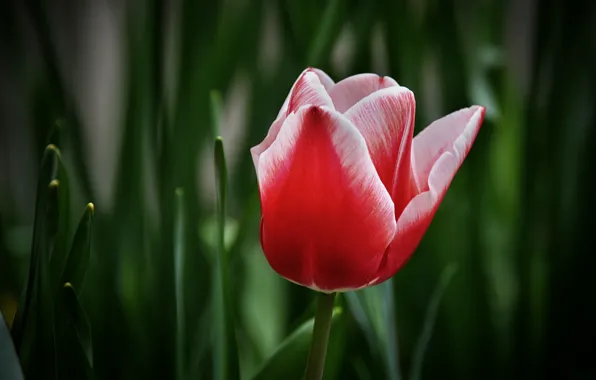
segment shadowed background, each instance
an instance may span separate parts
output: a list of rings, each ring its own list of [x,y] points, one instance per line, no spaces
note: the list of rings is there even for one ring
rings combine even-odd
[[[596,127],[596,3],[585,0],[464,1],[346,0],[203,0],[54,1],[28,0],[0,4],[0,309],[10,325],[28,272],[39,162],[54,129],[69,177],[72,230],[87,202],[95,203],[91,260],[80,299],[91,322],[95,373],[99,379],[156,379],[174,375],[180,362],[187,378],[212,378],[212,292],[214,264],[216,191],[213,158],[214,119],[219,117],[228,167],[228,215],[225,241],[230,255],[230,280],[242,379],[249,379],[276,350],[286,336],[313,315],[313,293],[280,278],[269,267],[259,246],[259,199],[249,148],[261,142],[298,74],[308,65],[323,69],[336,81],[363,71],[391,76],[414,92],[417,100],[416,131],[443,115],[475,103],[487,107],[486,120],[470,154],[455,179],[417,252],[391,282],[338,299],[343,311],[333,327],[325,379],[469,379],[538,378],[593,379],[596,309],[592,220],[596,207],[593,191]],[[184,189],[186,228],[182,236],[175,235],[175,191]],[[185,332],[182,347],[176,347],[177,304],[184,304]],[[182,273],[174,272],[174,247],[182,241],[187,253]],[[295,354],[280,358],[282,363],[306,358]],[[175,282],[181,279],[185,294],[175,293]],[[301,373],[288,373],[286,379],[300,378]]]

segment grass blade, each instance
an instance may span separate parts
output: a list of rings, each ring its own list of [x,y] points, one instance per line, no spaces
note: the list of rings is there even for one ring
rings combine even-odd
[[[301,325],[280,344],[276,350],[265,362],[252,378],[252,380],[284,379],[289,380],[298,379],[302,376],[307,359],[313,332],[314,324],[314,318],[312,318]],[[338,320],[342,313],[341,307],[335,307],[332,316],[332,327]]]
[[[80,293],[87,269],[90,256],[91,240],[91,223],[94,213],[94,207],[93,203],[88,203],[81,219],[74,237],[70,252],[62,276],[62,283],[70,283],[75,290]]]
[[[454,264],[449,264],[443,271],[432,295],[426,312],[423,329],[417,341],[413,356],[411,369],[410,380],[419,380],[421,377],[423,360],[426,350],[431,338],[439,306],[442,296],[453,276],[457,270],[457,266]]]
[[[61,155],[57,155],[57,164],[56,173],[58,184],[57,188],[58,194],[57,204],[58,204],[56,220],[57,221],[53,248],[50,257],[50,274],[52,281],[52,288],[58,290],[62,283],[60,282],[62,273],[68,256],[70,243],[69,236],[70,218],[69,195],[69,180],[62,160]]]
[[[16,350],[20,358],[24,373],[29,373],[29,363],[35,363],[35,367],[43,367],[43,365],[36,362],[34,349],[38,349],[36,344],[37,340],[37,332],[39,328],[39,320],[44,318],[46,310],[40,310],[39,303],[41,297],[39,291],[44,289],[41,278],[41,267],[47,270],[44,260],[48,259],[50,248],[50,238],[49,233],[50,225],[49,218],[57,208],[57,200],[56,183],[49,189],[48,187],[54,178],[57,158],[59,153],[55,145],[47,145],[42,158],[37,185],[37,198],[35,208],[35,219],[33,229],[33,237],[27,282],[23,291],[15,317],[12,330],[12,336]],[[54,202],[50,205],[50,194],[54,194]],[[45,352],[43,357],[53,357],[49,352]],[[47,302],[50,298],[41,301]],[[50,322],[52,316],[48,315]]]
[[[398,358],[398,350],[397,337],[395,329],[395,313],[393,299],[393,281],[389,280],[377,286],[368,288],[355,292],[350,292],[346,293],[346,298],[351,312],[363,331],[368,342],[371,348],[376,351],[375,356],[382,358],[382,362],[385,368],[387,378],[393,380],[397,380],[401,378]]]
[[[50,260],[51,244],[55,236],[56,231],[53,226],[57,226],[58,208],[58,180],[52,180],[47,189],[48,195],[46,209],[46,228],[41,230],[42,238],[38,256],[39,266],[39,277],[37,283],[37,296],[33,299],[36,304],[37,312],[35,323],[37,335],[35,337],[33,351],[33,357],[25,369],[25,373],[28,379],[57,379],[55,330],[54,317],[54,302],[55,288],[51,287],[52,281],[50,270]]]
[[[223,107],[223,103],[221,93],[215,89],[210,92],[211,115],[211,119],[212,135],[214,139],[221,135],[220,129],[221,121],[221,111]]]
[[[92,337],[90,325],[82,306],[80,304],[75,290],[71,283],[65,283],[62,289],[62,293],[64,304],[67,309],[68,316],[73,328],[76,333],[78,340],[90,366],[93,366],[93,360]]]
[[[21,347],[31,314],[31,303],[36,292],[39,273],[39,261],[40,247],[46,243],[42,241],[46,237],[46,233],[41,233],[47,229],[46,210],[48,195],[47,189],[54,176],[54,170],[58,153],[58,149],[53,145],[48,145],[42,157],[37,186],[37,199],[35,205],[35,219],[33,229],[33,241],[31,247],[31,255],[29,265],[29,273],[27,279],[14,320],[12,330],[12,335],[16,350],[21,355]]]
[[[228,273],[228,256],[225,247],[225,212],[227,184],[227,171],[222,138],[218,136],[215,140],[214,156],[217,192],[217,241],[216,272],[214,276],[214,315],[215,330],[214,351],[214,376],[215,380],[239,379],[239,361],[235,333],[232,298]]]
[[[184,193],[182,189],[178,188],[175,193],[176,201],[174,232],[174,262],[176,309],[176,367],[177,378],[182,380],[186,378],[185,338],[186,337],[185,328],[184,287],[184,269],[185,263],[186,247],[184,239],[186,227],[184,212],[185,208]]]
[[[61,287],[58,298],[59,302],[56,312],[56,316],[58,371],[59,379],[74,378],[84,380],[93,378],[93,356],[91,332],[90,324],[82,307],[80,304],[75,290],[70,283],[66,283]]]

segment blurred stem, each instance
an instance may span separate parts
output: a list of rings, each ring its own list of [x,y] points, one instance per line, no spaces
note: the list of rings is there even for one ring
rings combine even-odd
[[[175,282],[176,312],[177,324],[176,351],[177,379],[185,379],[185,319],[184,296],[184,282],[185,248],[184,240],[186,227],[184,217],[184,192],[182,188],[177,188],[175,192],[176,202],[176,215],[174,231],[174,260]]]
[[[385,288],[384,296],[385,296],[387,318],[385,319],[387,335],[388,333],[386,352],[387,370],[391,380],[398,380],[401,378],[399,365],[398,342],[396,327],[395,305],[394,302],[395,297],[394,294],[393,282],[391,279],[383,285]]]
[[[341,8],[343,5],[343,1],[339,0],[331,0],[327,6],[316,34],[309,50],[310,50],[307,59],[308,66],[318,67],[322,65],[324,60],[328,58],[329,54],[328,53],[339,32],[341,24]]]
[[[319,295],[313,331],[313,336],[310,350],[306,368],[305,380],[318,380],[322,379],[330,331],[335,293],[326,294],[321,292]]]

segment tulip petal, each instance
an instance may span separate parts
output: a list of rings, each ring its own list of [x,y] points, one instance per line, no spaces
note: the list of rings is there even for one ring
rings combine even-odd
[[[415,181],[419,191],[425,191],[429,189],[430,182],[429,176],[440,156],[449,151],[455,156],[455,160],[461,164],[468,153],[483,121],[485,111],[484,107],[474,106],[452,113],[432,123],[414,138],[412,154],[412,169]],[[448,186],[455,172],[451,173],[446,173],[443,182],[435,185]]]
[[[259,181],[262,211],[261,241],[264,252],[272,268],[287,279],[310,288],[327,292],[353,289],[365,286],[375,277],[385,251],[394,236],[396,223],[392,200],[382,183],[369,156],[365,141],[354,125],[334,110],[323,107],[311,106],[301,108],[294,114],[288,116],[273,144],[261,155],[257,173]]]
[[[334,86],[335,82],[323,71],[319,69],[313,68],[312,67],[307,69],[315,73],[318,77],[321,83],[324,87],[327,92]]]
[[[268,132],[264,140],[259,144],[251,148],[250,151],[254,166],[256,171],[258,171],[259,162],[260,156],[264,151],[268,149],[275,140],[285,120],[285,116],[283,115],[275,120]]]
[[[419,244],[455,175],[470,150],[484,119],[485,109],[479,106],[475,106],[460,110],[434,122],[415,137],[413,141],[412,156],[412,163],[413,181],[421,192],[412,199],[398,218],[396,235],[387,252],[386,262],[381,265],[379,277],[375,284],[381,283],[394,275],[405,263]]]
[[[361,100],[348,110],[344,115],[349,120],[358,128],[365,140],[373,162],[381,180],[392,196],[395,206],[396,215],[399,215],[411,198],[415,195],[415,191],[410,191],[411,175],[410,163],[411,149],[415,118],[415,101],[413,93],[407,88],[399,86],[393,86],[375,92]]]
[[[396,81],[389,77],[380,77],[375,74],[359,74],[347,78],[335,84],[329,91],[330,96],[333,101],[336,110],[341,113],[345,112],[362,99],[376,91],[387,87],[398,86]]]
[[[334,82],[326,73],[319,69],[309,67],[303,71],[293,85],[280,110],[278,114],[278,119],[285,116],[292,111],[288,111],[290,100],[294,93],[296,88],[300,86],[304,86],[305,79],[310,79],[310,83],[311,83],[316,87],[318,87],[313,77],[305,78],[306,74],[310,73],[309,75],[315,74],[318,79],[318,83],[323,86],[324,92],[328,92],[334,85]],[[329,104],[315,103],[311,104],[318,105],[327,105]],[[322,89],[318,88],[316,89],[319,91]],[[327,99],[324,100],[327,102]]]
[[[290,112],[288,106],[293,96],[295,105],[300,102],[306,102],[310,99],[314,105],[331,105],[332,103],[329,97],[326,93],[334,84],[333,80],[325,73],[321,70],[314,68],[306,68],[300,75],[292,87],[280,110],[276,119],[270,128],[266,137],[262,142],[250,150],[254,165],[256,171],[258,167],[259,156],[271,145],[277,136],[282,125],[286,117]],[[298,95],[294,94],[295,90],[299,91]],[[312,77],[313,72],[317,78]]]
[[[308,69],[297,82],[292,91],[288,104],[287,115],[297,110],[302,106],[309,105],[333,107],[333,103],[329,95],[320,81],[318,75]]]

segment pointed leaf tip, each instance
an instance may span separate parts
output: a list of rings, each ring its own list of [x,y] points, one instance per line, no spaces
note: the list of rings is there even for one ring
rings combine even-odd
[[[221,118],[223,103],[222,99],[221,94],[218,90],[211,90],[210,95],[211,115],[211,127],[213,136],[217,136],[220,134]]]
[[[90,215],[90,216],[94,216],[95,208],[94,204],[90,202],[90,203],[87,204],[86,209],[89,211]]]
[[[63,283],[69,282],[76,291],[80,292],[86,273],[90,256],[90,247],[92,218],[94,211],[94,207],[93,203],[89,203],[86,208],[84,214],[82,215],[75,233],[66,263],[62,275],[61,279]]]
[[[55,154],[60,157],[61,155],[60,149],[55,145],[53,144],[49,144],[46,146],[45,153],[49,153],[51,152]]]

